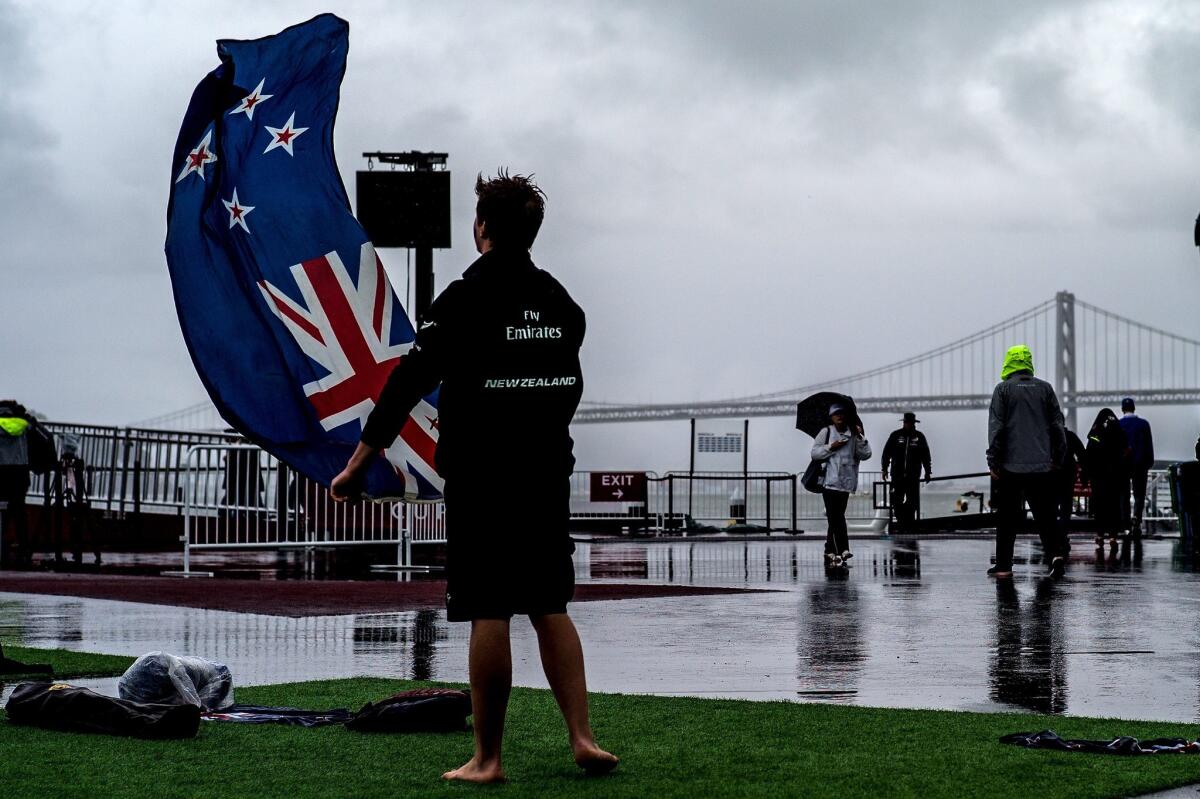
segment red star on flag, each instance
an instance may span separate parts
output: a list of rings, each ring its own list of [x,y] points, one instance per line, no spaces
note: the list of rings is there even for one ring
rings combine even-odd
[[[230,213],[229,228],[231,229],[236,225],[240,226],[245,232],[250,233],[245,220],[246,215],[255,209],[253,206],[244,206],[239,203],[236,187],[234,188],[231,201],[221,200]]]
[[[242,100],[240,105],[235,109],[229,112],[230,114],[245,113],[248,118],[252,120],[254,111],[258,104],[274,96],[269,94],[262,94],[265,78],[263,78],[254,90]]]
[[[209,128],[200,142],[187,156],[183,168],[175,182],[179,182],[194,172],[198,174],[203,181],[205,178],[204,165],[215,162],[219,159],[209,148],[211,138],[213,130]]]
[[[294,120],[295,112],[293,112],[283,128],[276,128],[269,126],[263,126],[272,136],[272,141],[263,152],[264,154],[276,148],[283,148],[290,156],[294,156],[293,143],[298,136],[309,129],[305,127],[299,128],[294,127]]]

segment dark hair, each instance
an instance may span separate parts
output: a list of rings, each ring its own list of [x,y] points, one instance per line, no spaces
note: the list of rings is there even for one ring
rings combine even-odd
[[[495,247],[519,247],[527,250],[532,246],[544,218],[545,194],[533,181],[533,176],[515,175],[510,176],[502,167],[496,177],[486,180],[479,173],[475,189],[477,197],[476,216],[486,227],[486,235]]]

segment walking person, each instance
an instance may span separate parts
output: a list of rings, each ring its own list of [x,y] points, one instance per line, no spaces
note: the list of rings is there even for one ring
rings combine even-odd
[[[1057,518],[1062,542],[1069,547],[1069,528],[1075,509],[1075,494],[1077,486],[1086,485],[1088,481],[1086,465],[1086,447],[1074,431],[1064,428],[1066,440],[1065,458],[1058,471],[1057,510]]]
[[[32,547],[26,511],[26,495],[30,486],[31,471],[44,473],[54,458],[54,442],[21,403],[14,400],[0,400],[0,503],[7,503],[1,513],[3,525],[0,529],[0,550],[3,550],[4,565],[32,566]],[[4,538],[11,530],[15,531],[13,553],[4,548]]]
[[[534,265],[529,252],[544,217],[544,193],[527,177],[501,172],[494,180],[477,179],[474,237],[480,257],[436,299],[421,322],[413,347],[393,369],[345,469],[332,481],[331,494],[339,501],[359,494],[368,467],[395,439],[419,400],[440,385],[436,468],[445,482],[447,619],[471,622],[469,665],[476,751],[468,763],[443,775],[445,779],[485,782],[504,781],[501,746],[512,677],[510,622],[513,615],[528,615],[537,634],[543,669],[565,721],[575,762],[588,773],[609,772],[619,761],[595,743],[589,720],[583,651],[566,606],[574,592],[573,543],[568,533],[570,478],[574,464],[569,426],[583,392],[579,352],[584,337],[585,315],[557,280]]]
[[[1119,421],[1131,451],[1129,468],[1133,500],[1132,520],[1128,511],[1129,497],[1125,494],[1123,505],[1123,518],[1128,525],[1133,538],[1140,538],[1143,531],[1142,526],[1147,488],[1148,474],[1155,461],[1152,431],[1149,422],[1136,413],[1136,404],[1133,397],[1125,397],[1122,401],[1122,416]]]
[[[63,554],[64,546],[69,544],[75,565],[82,564],[84,539],[91,543],[96,565],[100,565],[102,560],[99,540],[91,534],[90,515],[90,470],[81,456],[82,436],[78,433],[64,433],[61,439],[61,454],[53,471],[50,494],[55,521],[53,525],[54,531],[55,563],[60,566],[64,561]]]
[[[1033,355],[1027,346],[1017,344],[1006,352],[999,383],[994,390],[989,411],[987,461],[999,499],[999,517],[997,526],[996,563],[987,573],[998,578],[1011,578],[1016,534],[1025,521],[1024,505],[1028,502],[1053,576],[1061,576],[1065,570],[1068,547],[1057,522],[1056,473],[1065,458],[1066,441],[1063,415],[1052,385],[1034,376]]]
[[[857,490],[859,463],[871,457],[871,450],[860,421],[856,417],[852,425],[843,405],[835,404],[829,408],[830,423],[816,436],[810,457],[816,461],[826,461],[826,466],[822,486],[828,526],[825,550],[827,566],[835,567],[846,565],[853,556],[849,548],[846,512],[850,495]]]
[[[1089,432],[1086,453],[1087,471],[1092,489],[1091,498],[1091,511],[1097,529],[1095,538],[1096,548],[1102,548],[1106,540],[1112,549],[1116,549],[1120,532],[1124,526],[1122,500],[1127,494],[1129,451],[1125,433],[1115,413],[1110,408],[1103,408],[1098,414]]]
[[[931,455],[926,436],[915,427],[919,421],[914,412],[904,412],[902,419],[902,427],[890,434],[882,453],[882,477],[885,482],[891,477],[890,494],[898,528],[902,532],[913,532],[920,507],[920,476],[923,468],[926,483],[931,479]]]

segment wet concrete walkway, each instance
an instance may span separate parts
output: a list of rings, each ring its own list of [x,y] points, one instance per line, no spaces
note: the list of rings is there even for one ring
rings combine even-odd
[[[654,542],[580,545],[576,560],[581,580],[708,585],[780,589],[769,593],[636,599],[579,603],[571,608],[586,643],[590,686],[595,690],[972,710],[1014,710],[1183,721],[1200,720],[1200,576],[1176,555],[1175,541],[1148,541],[1141,550],[1094,556],[1089,543],[1077,541],[1068,576],[1060,582],[1042,578],[1039,547],[1029,539],[1019,542],[1016,580],[999,584],[984,575],[992,547],[988,540],[855,541],[854,568],[830,575],[823,567],[820,541],[803,539],[774,542]],[[29,645],[135,655],[158,648],[225,661],[240,685],[362,675],[465,681],[468,625],[448,624],[440,609],[293,618],[54,596],[0,593],[0,638]],[[514,622],[514,678],[521,685],[544,686],[533,633],[525,619]]]

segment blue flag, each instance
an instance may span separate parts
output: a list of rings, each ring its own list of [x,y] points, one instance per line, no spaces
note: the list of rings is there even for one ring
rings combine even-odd
[[[334,159],[333,131],[348,48],[348,23],[326,13],[272,36],[250,41],[222,40],[217,43],[221,64],[201,81],[192,95],[174,150],[166,252],[181,328],[195,366],[220,414],[238,431],[303,474],[327,485],[345,464],[392,368],[413,344],[414,331],[363,229],[354,217]],[[432,463],[438,434],[435,392],[417,406],[395,443],[369,471],[366,491],[373,497],[437,498],[442,486]]]

